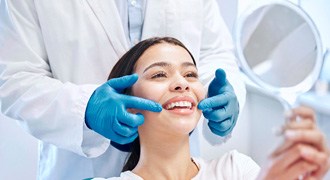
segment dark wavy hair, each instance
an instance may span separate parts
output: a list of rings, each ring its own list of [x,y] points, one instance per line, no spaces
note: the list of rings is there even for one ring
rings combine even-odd
[[[192,59],[194,64],[196,65],[195,59],[194,58],[190,51],[185,47],[183,43],[176,39],[171,37],[155,37],[147,39],[146,39],[140,42],[134,46],[120,58],[113,68],[108,78],[108,80],[114,78],[123,77],[121,76],[129,75],[133,74],[133,71],[136,63],[143,53],[149,48],[153,46],[158,44],[165,43],[176,45],[181,47],[185,49],[190,55]],[[130,154],[124,166],[123,167],[122,172],[134,169],[138,162],[140,157],[140,146],[139,137],[132,142],[133,143],[128,144],[131,153]],[[123,90],[124,93],[129,95],[131,92],[130,88]]]

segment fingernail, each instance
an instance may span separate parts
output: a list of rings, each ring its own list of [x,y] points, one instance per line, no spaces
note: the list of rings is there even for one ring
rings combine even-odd
[[[301,153],[302,153],[302,156],[309,158],[307,157],[311,156],[311,152],[309,150],[305,149],[303,149]]]
[[[297,135],[298,134],[294,131],[290,130],[286,130],[285,133],[284,133],[286,137],[292,139],[290,138],[295,138]]]

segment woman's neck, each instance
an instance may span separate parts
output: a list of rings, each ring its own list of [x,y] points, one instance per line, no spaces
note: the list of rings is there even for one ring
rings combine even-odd
[[[189,136],[175,136],[163,138],[152,136],[149,136],[140,138],[141,150],[140,157],[139,161],[137,165],[133,170],[133,172],[141,177],[146,180],[155,178],[160,179],[191,179],[198,173],[198,169],[192,160],[191,160],[189,144]]]

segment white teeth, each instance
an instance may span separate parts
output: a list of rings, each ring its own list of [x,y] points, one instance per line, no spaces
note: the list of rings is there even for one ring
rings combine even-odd
[[[166,108],[167,109],[171,109],[175,107],[183,107],[190,108],[192,107],[192,103],[187,101],[177,101],[179,102],[174,102],[167,105]]]

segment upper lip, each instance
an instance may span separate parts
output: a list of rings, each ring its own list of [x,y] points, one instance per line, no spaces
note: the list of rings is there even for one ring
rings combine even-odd
[[[177,96],[175,97],[174,97],[165,102],[162,106],[164,109],[168,109],[168,105],[169,107],[171,103],[182,102],[187,102],[191,103],[191,107],[190,108],[194,107],[195,105],[196,107],[196,101],[194,100],[195,99],[189,96]]]

